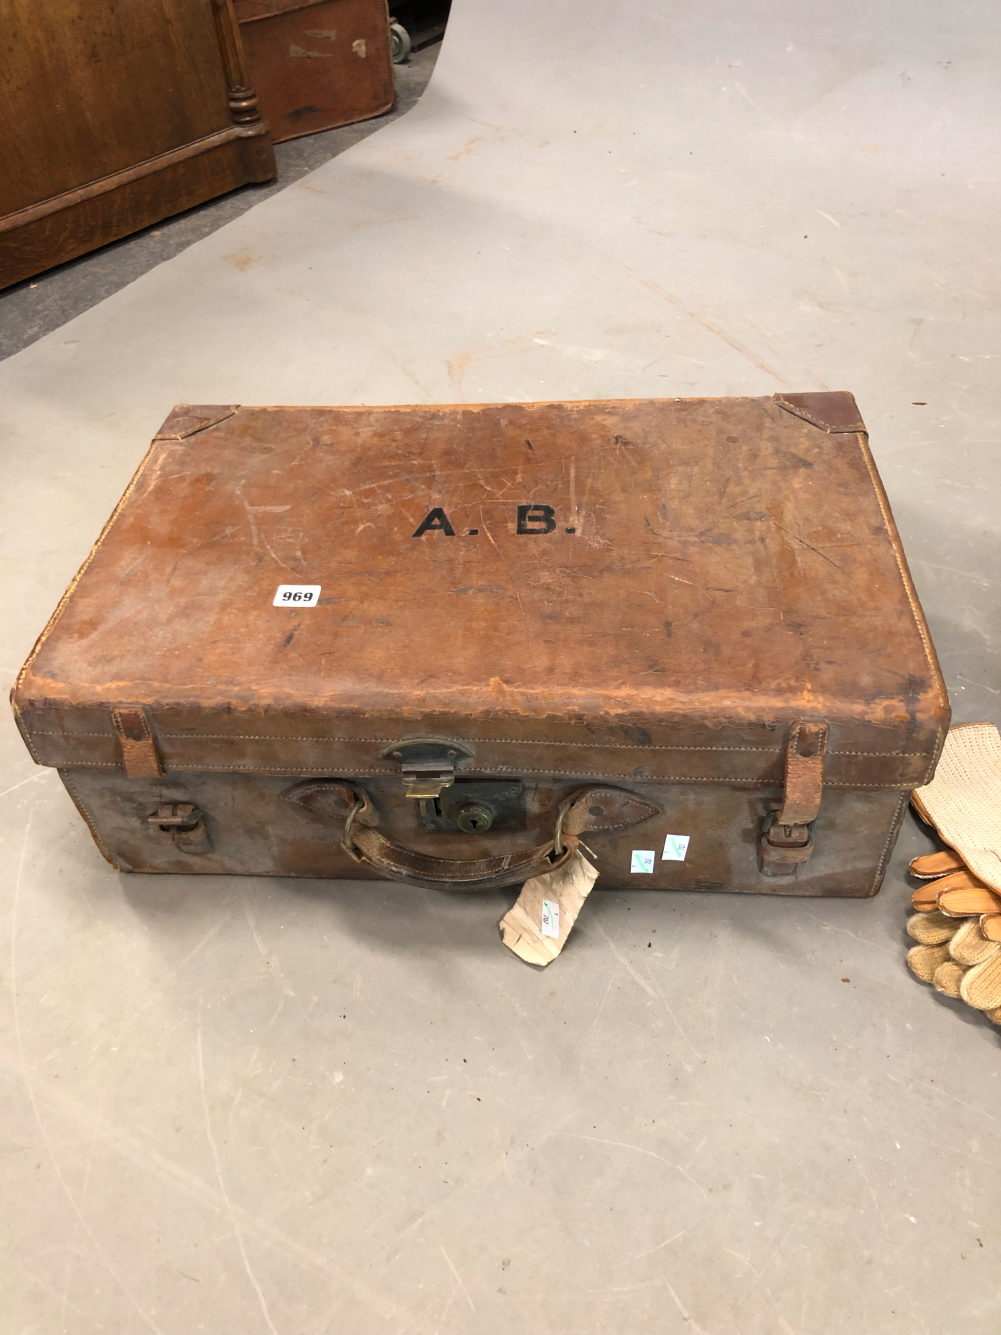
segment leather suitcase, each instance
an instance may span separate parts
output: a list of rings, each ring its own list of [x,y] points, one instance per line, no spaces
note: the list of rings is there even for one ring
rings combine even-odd
[[[386,0],[233,0],[249,74],[275,143],[378,116],[393,108],[396,94]]]
[[[21,672],[12,697],[23,737],[37,763],[56,767],[104,855],[118,870],[388,879],[447,889],[502,887],[563,864],[580,842],[598,865],[601,887],[867,896],[877,892],[911,789],[930,779],[950,719],[946,691],[854,400],[847,392],[753,398],[394,407],[176,407]]]

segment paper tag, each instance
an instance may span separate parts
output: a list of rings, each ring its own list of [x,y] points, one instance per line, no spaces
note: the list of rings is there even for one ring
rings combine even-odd
[[[503,944],[525,962],[537,967],[545,967],[555,959],[563,949],[586,899],[599,875],[595,868],[576,848],[569,860],[556,871],[541,874],[526,881],[515,903],[499,923]]]
[[[273,601],[273,606],[293,606],[298,607],[315,606],[318,602],[322,586],[316,585],[298,585],[282,584],[278,588]]]
[[[669,834],[666,838],[662,856],[662,860],[679,861],[685,860],[691,836]]]
[[[543,898],[542,902],[541,925],[542,934],[546,936],[559,939],[559,903]]]
[[[654,850],[632,850],[630,872],[635,873],[653,873],[656,859],[656,854]]]

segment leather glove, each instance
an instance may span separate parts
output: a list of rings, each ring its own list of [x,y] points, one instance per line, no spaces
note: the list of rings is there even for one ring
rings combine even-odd
[[[907,963],[915,975],[947,996],[959,998],[1001,1026],[1001,737],[993,724],[962,725],[950,731],[933,781],[913,794],[912,805],[951,848],[913,859],[909,871],[924,883],[911,896],[916,913],[907,923],[908,934],[919,943],[908,952]]]

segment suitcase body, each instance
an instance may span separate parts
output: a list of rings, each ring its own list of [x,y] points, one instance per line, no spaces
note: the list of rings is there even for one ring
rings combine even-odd
[[[391,110],[396,100],[388,14],[385,0],[234,0],[248,72],[275,143],[372,118]]]
[[[367,408],[177,407],[21,672],[12,697],[20,728],[37,763],[56,766],[103,853],[119,870],[390,879],[449,889],[495,888],[557,865],[578,837],[598,865],[601,887],[863,896],[877,892],[911,789],[930,778],[950,719],[945,689],[853,397],[839,393],[750,398]]]

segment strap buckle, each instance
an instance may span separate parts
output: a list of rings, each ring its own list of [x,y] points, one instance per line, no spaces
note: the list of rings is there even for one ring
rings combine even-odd
[[[828,725],[823,722],[799,721],[792,725],[787,743],[783,802],[781,809],[767,820],[759,842],[761,873],[771,876],[789,874],[812,857],[814,844],[810,827],[819,813],[823,791],[823,777],[828,739]]]
[[[148,825],[162,834],[169,842],[182,851],[194,854],[202,854],[211,851],[211,841],[206,825],[205,814],[193,803],[162,803],[147,819]]]

